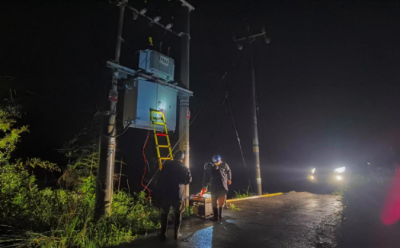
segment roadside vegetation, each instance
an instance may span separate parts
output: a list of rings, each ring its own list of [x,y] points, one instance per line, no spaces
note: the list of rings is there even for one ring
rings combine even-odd
[[[146,198],[144,193],[132,194],[123,190],[114,192],[114,197],[111,214],[98,220],[94,220],[96,171],[98,164],[97,142],[90,138],[89,132],[85,130],[79,134],[60,151],[66,156],[68,163],[63,165],[57,164],[37,158],[21,159],[12,157],[23,135],[29,135],[29,126],[18,126],[18,118],[21,117],[17,107],[2,107],[0,113],[0,247],[101,247],[115,245],[133,240],[138,235],[158,227],[158,211]],[[46,178],[46,180],[38,180],[38,178]]]
[[[242,209],[238,207],[232,203],[231,202],[228,206],[228,209],[235,211],[241,211]]]
[[[255,195],[254,193],[250,192],[250,186],[248,186],[247,190],[242,191],[244,192],[238,191],[239,192],[235,191],[234,190],[235,196],[232,198],[245,198]]]

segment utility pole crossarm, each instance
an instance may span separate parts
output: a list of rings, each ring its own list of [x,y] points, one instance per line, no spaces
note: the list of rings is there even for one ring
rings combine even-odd
[[[237,39],[234,38],[235,43],[236,42],[239,42],[251,40],[255,40],[258,37],[262,36],[266,37],[266,33],[262,32],[264,33],[260,33],[258,34],[252,35],[245,37]],[[267,43],[269,43],[268,41]]]
[[[172,33],[173,34],[179,37],[180,37],[184,34],[182,33],[177,33],[169,28],[160,23],[156,21],[150,17],[142,13],[138,10],[133,7],[126,4],[125,5],[125,6],[134,12],[138,15],[140,15],[149,20],[150,22],[155,24],[161,27],[165,30]]]
[[[191,5],[191,4],[184,0],[180,0],[180,1],[182,4],[182,6],[188,7],[189,11],[192,11],[196,9]]]

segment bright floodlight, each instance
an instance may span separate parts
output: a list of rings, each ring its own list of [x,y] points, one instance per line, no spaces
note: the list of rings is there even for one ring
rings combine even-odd
[[[310,178],[312,181],[314,178],[314,176],[311,175]]]
[[[147,9],[145,8],[141,10],[140,10],[139,14],[140,12],[140,15],[144,15],[147,11]]]
[[[314,167],[311,171],[311,174],[314,174],[316,169]]]
[[[339,175],[337,176],[336,177],[337,180],[342,180],[343,178],[343,177]]]
[[[338,173],[343,173],[345,171],[345,167],[339,167],[341,168],[336,168],[334,171]]]
[[[171,29],[173,25],[173,24],[170,23],[166,25],[166,29]]]
[[[155,22],[156,22],[160,21],[161,17],[160,16],[156,16],[153,20]]]

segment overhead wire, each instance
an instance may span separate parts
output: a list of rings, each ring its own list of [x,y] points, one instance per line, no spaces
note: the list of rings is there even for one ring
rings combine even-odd
[[[232,122],[234,127],[237,140],[243,162],[245,168],[248,168],[247,167],[244,156],[240,141],[240,139],[235,120],[232,108],[232,105],[230,100],[229,95],[230,92],[233,87],[234,83],[233,82],[229,88],[228,87],[225,81],[226,80],[223,80],[226,92],[224,101],[222,102],[220,110],[218,115],[215,119],[213,127],[210,133],[209,140],[206,142],[208,143],[215,128],[215,126],[217,122],[218,117],[222,111],[224,105],[227,100],[232,120]],[[214,48],[220,72],[222,72],[222,66],[221,61],[219,55],[218,47],[216,43],[215,37],[213,33],[211,28],[209,28],[209,29],[213,43]]]
[[[122,133],[115,135],[106,135],[101,133],[101,131],[98,131],[95,121],[95,117],[98,115],[106,115],[104,114],[99,111],[93,115],[93,122],[92,120],[93,127],[96,133],[102,137],[109,139],[113,138],[117,138],[121,136],[127,132],[129,128],[129,124],[122,132]],[[109,133],[113,133],[116,127],[116,120],[113,126],[113,130]]]
[[[197,117],[200,112],[201,112],[212,96],[215,91],[231,70],[237,67],[236,63],[239,57],[239,53],[241,52],[238,52],[236,56],[232,67],[227,69],[223,74],[217,84],[216,84],[203,104],[196,115],[195,115],[191,121],[190,126],[192,123]]]
[[[202,111],[208,102],[211,98],[216,89],[232,69],[236,67],[236,63],[239,56],[239,52],[238,52],[235,59],[234,64],[231,68],[229,68],[224,72],[219,81],[212,90],[207,98],[201,107],[189,123],[189,128],[193,123],[197,117]],[[145,163],[145,169],[141,184],[144,186],[144,190],[148,190],[149,194],[148,199],[150,197],[151,193],[148,186],[152,181],[157,173],[158,173],[160,169],[158,169],[150,180],[147,185],[143,185],[143,180],[146,173],[146,163],[148,164],[144,151],[145,147],[146,147],[149,136],[149,130],[145,143],[143,147],[143,155]],[[121,134],[116,135],[112,136],[103,134],[97,130],[94,119],[97,114],[105,114],[98,111],[93,117],[93,125],[96,132],[101,136],[109,139],[112,138],[116,138],[124,134],[129,128],[129,124]],[[137,14],[139,14],[151,20],[146,16],[141,14],[135,9],[129,5],[125,4],[125,6],[132,10]],[[179,142],[183,137],[187,130],[185,130],[173,147],[172,150],[174,150]],[[158,25],[162,27],[168,31],[179,36],[182,35],[178,34],[171,30],[167,30],[162,24],[156,23]],[[116,127],[115,123],[113,129],[111,133],[113,133]],[[237,136],[238,137],[237,129],[236,128],[236,124],[234,124]],[[230,110],[232,114],[232,119],[233,117],[232,109],[230,105]],[[221,64],[220,69],[222,73]],[[238,138],[238,140],[240,146],[240,141]],[[228,98],[226,95],[226,99]],[[227,92],[228,95],[228,89]],[[229,103],[229,98],[228,101]],[[233,121],[234,123],[234,118]]]
[[[222,102],[218,113],[215,119],[214,120],[211,131],[210,132],[207,140],[204,144],[203,151],[204,154],[205,152],[207,147],[211,139],[213,133],[216,127],[216,125],[220,115],[221,115],[223,109],[226,101],[228,100],[229,102],[229,93],[232,89],[234,85],[234,83],[232,83],[228,89],[226,91],[223,102]],[[235,122],[233,122],[236,133],[237,139],[238,137],[238,133],[236,127]],[[241,150],[240,142],[239,140],[239,147]],[[246,167],[246,163],[244,162],[245,167]],[[232,111],[231,114],[232,116]],[[242,157],[243,159],[243,156]]]
[[[98,129],[95,122],[95,117],[98,115],[106,115],[106,113],[102,113],[102,112],[98,110],[93,116],[93,118],[92,122],[95,132],[100,136],[109,139],[113,138],[117,138],[121,136],[127,132],[129,128],[129,126],[128,124],[121,133],[117,135],[106,135],[101,133],[101,131],[98,131]],[[146,63],[148,62],[150,58],[145,59],[147,60],[143,60],[139,66],[140,67],[144,62]],[[113,130],[109,133],[113,133],[115,128],[116,128],[116,121],[113,126]],[[138,50],[133,54],[136,54],[140,52],[142,50]],[[115,113],[115,108],[114,111],[113,109],[114,113]]]
[[[142,151],[144,162],[145,166],[144,164],[144,172],[141,180],[141,184],[144,188],[143,192],[145,190],[149,191],[148,192],[148,195],[146,199],[150,198],[151,196],[151,192],[149,188],[145,184],[144,186],[143,181],[147,172],[147,160],[145,154],[145,150],[149,137],[150,130],[149,129],[147,135]]]
[[[232,69],[236,69],[238,65],[237,66],[237,62],[239,58],[239,54],[240,52],[238,51],[234,61],[232,64],[232,66],[225,71],[221,77],[218,82],[211,91],[210,93],[203,104],[197,112],[192,119],[189,124],[189,128],[192,125],[198,116],[202,111],[212,96],[215,91],[221,83],[224,78],[228,75],[228,73],[232,71]],[[185,130],[176,142],[174,146],[172,147],[172,151],[174,150],[187,131],[188,130]],[[146,186],[147,187],[148,187],[155,177],[160,170],[161,169],[158,169],[151,178]],[[166,160],[162,163],[164,164]],[[145,189],[142,190],[142,191],[143,192]],[[169,154],[168,157],[170,156]]]

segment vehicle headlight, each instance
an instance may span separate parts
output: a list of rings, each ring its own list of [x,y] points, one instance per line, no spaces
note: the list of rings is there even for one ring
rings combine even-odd
[[[345,171],[345,167],[339,167],[341,168],[336,168],[334,171],[334,172],[339,173],[343,173]]]
[[[311,174],[314,174],[316,169],[314,167],[311,171]]]

